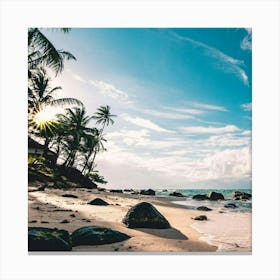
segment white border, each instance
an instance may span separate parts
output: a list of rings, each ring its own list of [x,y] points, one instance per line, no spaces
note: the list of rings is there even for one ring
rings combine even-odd
[[[0,275],[1,279],[109,279],[240,279],[280,279],[279,258],[279,143],[279,48],[279,1],[238,1],[140,1],[101,1],[7,1],[1,1],[1,155],[1,198]],[[26,160],[27,148],[26,129],[27,125],[26,118],[26,60],[27,26],[88,27],[253,27],[253,207],[253,254],[237,256],[211,255],[174,255],[170,256],[160,255],[123,255],[119,256],[105,255],[82,255],[28,256],[27,251],[27,179]]]

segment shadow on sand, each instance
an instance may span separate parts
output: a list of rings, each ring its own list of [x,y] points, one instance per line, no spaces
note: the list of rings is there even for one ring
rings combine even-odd
[[[143,232],[149,234],[159,237],[169,239],[186,240],[188,240],[188,237],[183,234],[178,230],[174,228],[164,229],[159,229],[141,228],[136,228],[133,230],[138,230]]]

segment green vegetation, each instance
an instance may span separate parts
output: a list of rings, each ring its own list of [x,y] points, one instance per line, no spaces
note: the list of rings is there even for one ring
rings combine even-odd
[[[109,105],[102,106],[97,109],[96,113],[90,116],[86,112],[86,108],[80,100],[72,98],[55,98],[55,94],[62,89],[60,86],[51,87],[52,80],[50,76],[52,72],[55,77],[64,70],[64,60],[77,60],[70,52],[58,49],[51,43],[40,28],[29,28],[28,33],[28,133],[30,137],[38,142],[42,143],[43,151],[41,156],[29,155],[28,161],[29,173],[30,178],[40,178],[44,181],[51,179],[53,180],[58,179],[64,181],[59,166],[66,168],[74,168],[80,171],[84,176],[92,181],[105,184],[107,183],[103,177],[95,170],[96,166],[95,160],[98,153],[106,151],[105,144],[104,131],[105,127],[113,124],[115,115],[111,114]],[[60,31],[64,33],[68,33],[70,28],[61,28]]]

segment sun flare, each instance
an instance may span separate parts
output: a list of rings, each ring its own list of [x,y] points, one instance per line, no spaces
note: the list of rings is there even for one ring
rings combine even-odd
[[[47,108],[42,108],[42,109],[35,113],[33,120],[36,126],[41,128],[50,126],[56,122],[57,116],[60,112],[61,111],[57,109],[59,108],[51,107],[45,107]]]

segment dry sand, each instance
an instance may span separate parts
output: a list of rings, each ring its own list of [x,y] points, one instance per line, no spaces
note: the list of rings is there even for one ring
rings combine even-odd
[[[73,247],[73,251],[115,252],[119,251],[128,252],[213,252],[218,248],[198,239],[202,235],[190,226],[195,221],[190,218],[206,213],[194,210],[190,210],[178,205],[173,204],[170,198],[159,198],[152,196],[111,193],[78,188],[69,190],[63,190],[46,188],[44,191],[29,192],[28,200],[29,206],[28,225],[31,227],[45,227],[63,229],[72,232],[80,227],[93,225],[108,227],[127,234],[132,237],[125,241],[107,245],[89,246],[81,246]],[[144,201],[152,203],[164,216],[173,227],[169,229],[131,229],[126,227],[121,221],[131,206]],[[111,205],[105,206],[97,206],[89,205],[86,203],[97,197],[103,199]],[[79,198],[71,198],[61,197],[64,193],[74,194]],[[67,223],[60,223],[64,220],[70,221]],[[28,191],[32,190],[32,186],[30,186]],[[172,198],[173,201],[180,198]]]

